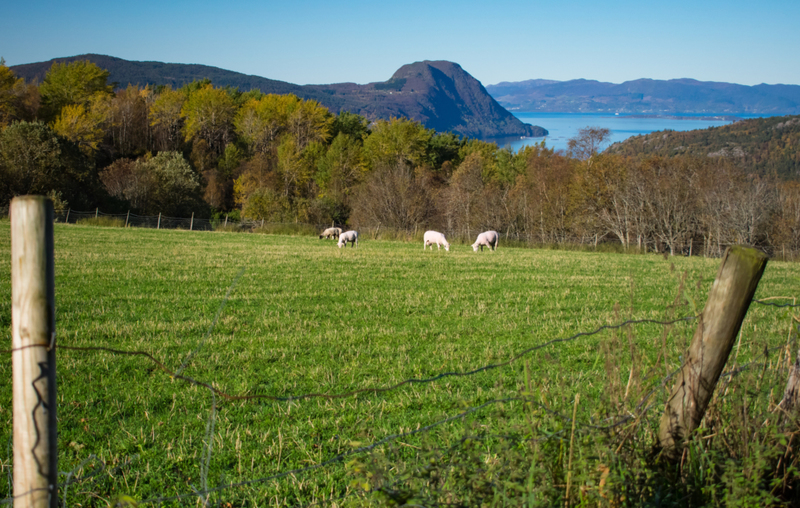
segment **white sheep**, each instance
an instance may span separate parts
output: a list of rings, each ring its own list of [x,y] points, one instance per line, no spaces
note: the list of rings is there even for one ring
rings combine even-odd
[[[435,231],[425,231],[424,238],[423,249],[424,251],[429,244],[432,251],[432,245],[435,244],[437,245],[437,250],[440,250],[440,246],[443,245],[446,251],[449,251],[450,244],[448,243],[443,234]]]
[[[496,231],[487,231],[479,234],[475,242],[472,246],[474,252],[478,252],[479,246],[482,252],[484,246],[491,248],[492,250],[496,250],[497,244],[498,244],[499,236]]]
[[[358,234],[356,231],[350,230],[339,235],[338,246],[339,248],[346,247],[347,243],[350,242],[352,247],[357,247],[358,243]]]
[[[341,228],[332,227],[324,230],[319,236],[320,239],[324,238],[328,239],[329,238],[338,238],[341,234]]]

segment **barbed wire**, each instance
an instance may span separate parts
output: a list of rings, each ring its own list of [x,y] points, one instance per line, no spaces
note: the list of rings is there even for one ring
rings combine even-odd
[[[363,393],[382,393],[394,390],[408,384],[417,384],[430,383],[449,377],[464,377],[506,366],[534,351],[559,343],[570,342],[582,337],[595,335],[605,330],[616,329],[633,324],[658,324],[664,326],[697,319],[697,316],[687,316],[682,318],[666,321],[648,319],[630,320],[614,325],[603,325],[590,332],[580,332],[569,337],[556,339],[525,349],[508,360],[500,363],[487,365],[465,372],[445,372],[429,378],[411,378],[387,387],[369,387],[338,394],[310,393],[286,396],[276,396],[264,394],[242,395],[232,395],[205,382],[197,380],[174,371],[146,351],[130,351],[100,346],[69,346],[54,344],[52,348],[74,351],[102,351],[114,354],[145,357],[155,364],[158,368],[173,378],[183,380],[195,385],[207,388],[223,398],[232,401],[261,400],[270,400],[280,402],[288,402],[314,398],[335,399],[344,398]],[[3,350],[0,353],[11,353],[22,348]],[[24,347],[48,347],[42,344]]]
[[[768,302],[764,300],[753,300],[753,303],[755,303],[766,306],[772,306],[780,308],[800,308],[800,304],[788,303],[783,304],[779,304],[771,302]]]

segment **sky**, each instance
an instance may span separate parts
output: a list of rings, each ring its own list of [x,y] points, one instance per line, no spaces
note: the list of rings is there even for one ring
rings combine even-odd
[[[0,16],[0,54],[9,66],[89,53],[103,54],[130,60],[201,64],[298,84],[359,83],[386,81],[401,65],[424,60],[449,60],[457,63],[485,85],[531,79],[568,80],[582,78],[617,83],[640,78],[663,79],[688,78],[744,84],[800,84],[800,38],[797,31],[800,9],[799,0],[677,0],[657,2],[617,0],[531,0],[519,1],[353,0],[346,2],[311,0],[166,1],[142,0],[131,2],[8,0]]]

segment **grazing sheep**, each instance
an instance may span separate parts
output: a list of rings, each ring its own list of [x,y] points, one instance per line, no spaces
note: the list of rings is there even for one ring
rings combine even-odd
[[[496,231],[485,231],[487,232],[480,233],[477,238],[475,243],[472,246],[474,252],[478,252],[479,246],[482,252],[484,246],[491,248],[492,250],[496,250],[497,244],[498,244],[499,236]]]
[[[338,246],[339,248],[346,247],[347,243],[350,242],[352,247],[357,247],[358,243],[358,232],[351,230],[346,232],[339,235]]]
[[[341,234],[341,228],[331,227],[323,231],[319,236],[320,239],[324,238],[328,239],[329,238],[338,238]]]
[[[435,244],[437,245],[437,250],[440,250],[440,246],[443,245],[446,251],[449,251],[450,244],[448,243],[443,234],[435,231],[426,231],[424,235],[424,240],[423,249],[424,251],[429,244],[432,251],[432,245]]]

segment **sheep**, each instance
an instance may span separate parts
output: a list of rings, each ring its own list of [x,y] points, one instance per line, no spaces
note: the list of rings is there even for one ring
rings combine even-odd
[[[341,234],[341,228],[332,227],[325,230],[319,235],[319,239],[326,238],[326,239],[331,238],[338,238]]]
[[[338,246],[339,248],[346,247],[347,243],[350,242],[352,247],[357,247],[358,243],[358,232],[351,230],[346,232],[339,235]]]
[[[496,250],[497,244],[498,244],[499,236],[496,231],[487,231],[479,234],[475,242],[472,246],[474,252],[478,252],[479,246],[482,252],[484,246],[491,248],[492,250]]]
[[[432,245],[435,244],[437,245],[437,250],[440,250],[440,246],[443,245],[446,251],[449,251],[450,245],[445,238],[444,234],[434,231],[425,231],[424,238],[423,249],[424,251],[429,244],[432,251]]]

